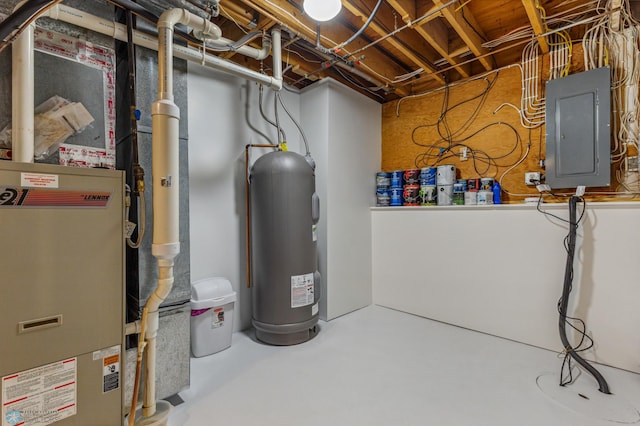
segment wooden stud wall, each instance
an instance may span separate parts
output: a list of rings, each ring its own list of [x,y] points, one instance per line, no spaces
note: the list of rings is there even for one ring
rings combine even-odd
[[[476,155],[476,162],[470,152],[466,161],[460,158],[461,145],[447,151],[448,143],[441,138],[435,125],[442,113],[445,90],[441,89],[423,96],[390,102],[383,105],[382,132],[382,170],[387,171],[434,166],[444,164],[454,164],[458,171],[458,178],[463,179],[482,177],[500,178],[502,174],[522,158],[529,143],[530,151],[527,157],[503,178],[503,198],[505,202],[522,202],[525,197],[539,195],[536,187],[524,185],[524,172],[545,172],[540,166],[540,160],[545,158],[545,125],[529,130],[521,125],[519,113],[511,106],[504,106],[496,111],[505,102],[519,107],[521,95],[521,71],[517,65],[487,75],[482,79],[452,85],[449,90],[448,111],[445,116],[450,132],[461,131],[452,139],[468,146]],[[572,73],[583,71],[581,44],[575,44],[573,50]],[[444,148],[440,158],[424,158],[425,153],[437,154],[440,150],[417,145],[416,143]],[[545,54],[541,71],[543,82],[548,78],[548,58]],[[496,79],[483,104],[480,97],[489,82]],[[490,167],[482,160],[483,152],[496,160]],[[607,192],[617,187],[612,176],[612,188],[601,188]],[[439,128],[444,131],[442,123]]]

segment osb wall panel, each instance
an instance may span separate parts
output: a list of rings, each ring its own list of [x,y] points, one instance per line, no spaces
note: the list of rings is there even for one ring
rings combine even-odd
[[[480,79],[451,85],[448,89],[441,89],[419,97],[390,102],[383,106],[382,133],[382,170],[387,171],[435,166],[445,164],[454,164],[458,170],[458,178],[464,179],[482,177],[502,178],[503,198],[506,202],[521,202],[525,197],[540,195],[536,188],[525,184],[524,172],[545,172],[539,162],[545,158],[545,125],[530,130],[521,124],[519,112],[507,103],[520,107],[522,90],[522,75],[519,66],[511,66],[489,74]],[[574,47],[571,73],[583,71],[581,46],[577,43]],[[543,57],[541,71],[543,83],[548,77],[548,57]],[[467,147],[467,159],[461,159],[461,151]],[[607,192],[612,188],[601,188]],[[596,196],[591,199],[603,199]]]
[[[458,178],[491,177],[497,179],[522,158],[530,144],[528,157],[503,178],[503,188],[508,192],[534,195],[537,191],[524,185],[524,172],[541,171],[539,164],[544,147],[544,126],[530,130],[523,127],[520,123],[519,113],[513,108],[502,104],[507,103],[520,106],[521,71],[516,66],[487,75],[484,79],[467,82],[420,97],[388,103],[383,106],[382,149],[382,170],[387,171],[402,169],[427,167],[445,164],[454,164],[458,170]],[[467,147],[467,160],[461,159],[461,151]]]

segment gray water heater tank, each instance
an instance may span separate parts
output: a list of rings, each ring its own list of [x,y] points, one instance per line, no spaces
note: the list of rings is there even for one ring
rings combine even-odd
[[[301,343],[313,337],[317,333],[318,305],[320,294],[320,276],[317,266],[317,237],[316,228],[319,218],[319,200],[315,190],[315,176],[314,169],[303,156],[293,152],[277,151],[262,156],[253,165],[250,178],[252,304],[252,322],[259,340],[272,345],[289,345]]]

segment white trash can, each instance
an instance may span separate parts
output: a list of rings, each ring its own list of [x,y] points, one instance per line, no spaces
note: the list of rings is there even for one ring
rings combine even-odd
[[[196,357],[207,356],[225,349],[231,346],[234,304],[236,300],[236,294],[232,289],[231,283],[227,279],[216,277],[201,280],[192,284],[191,313],[190,325],[191,333],[191,346],[192,354]]]

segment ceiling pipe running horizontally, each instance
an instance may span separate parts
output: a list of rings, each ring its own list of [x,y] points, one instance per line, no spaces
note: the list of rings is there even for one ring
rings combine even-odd
[[[33,23],[28,28],[24,28],[13,43],[12,56],[12,89],[21,96],[12,96],[13,162],[33,162],[34,130],[33,114],[34,102]],[[173,45],[173,55],[178,58],[202,64],[208,67],[262,84],[275,90],[282,89],[282,76],[271,76],[254,71],[227,60],[205,53],[200,49],[188,46]],[[37,16],[47,17],[102,34],[123,42],[128,40],[126,26],[62,4],[57,4]],[[281,46],[272,46],[273,43],[265,39],[262,49],[245,46],[239,46],[235,52],[256,59],[265,59],[273,47],[274,53],[274,62],[276,62],[276,50],[279,52],[277,61],[281,60]],[[134,29],[132,34],[134,43],[139,46],[158,51],[158,41],[156,37]],[[237,43],[220,36],[218,40],[207,40],[222,45],[227,45]],[[145,10],[145,18],[150,16]],[[139,9],[136,14],[143,13]],[[279,28],[276,33],[281,34]]]

